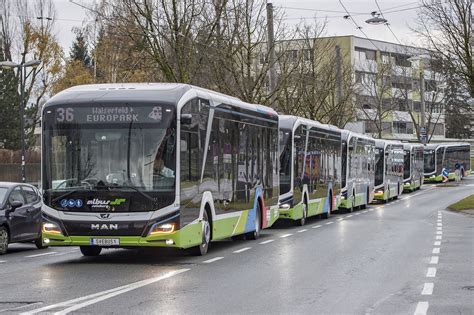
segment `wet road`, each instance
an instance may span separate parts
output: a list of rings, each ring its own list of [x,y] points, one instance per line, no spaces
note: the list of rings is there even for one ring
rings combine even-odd
[[[52,248],[44,250],[34,250],[34,245],[12,245],[10,253],[0,257],[0,313],[69,313],[162,314],[241,313],[397,314],[448,314],[452,313],[473,314],[474,274],[474,217],[445,210],[448,205],[474,192],[474,175],[457,187],[426,186],[420,191],[402,196],[399,200],[383,205],[374,205],[350,214],[335,214],[327,220],[313,219],[304,227],[281,224],[264,232],[258,241],[224,241],[215,243],[206,257],[191,257],[180,251],[164,250],[105,250],[99,258],[83,258],[77,248]]]

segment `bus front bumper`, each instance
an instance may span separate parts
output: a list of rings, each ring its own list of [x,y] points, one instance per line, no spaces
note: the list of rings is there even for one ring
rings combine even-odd
[[[202,238],[202,230],[201,223],[198,222],[194,224],[190,224],[179,230],[167,234],[151,235],[146,237],[138,236],[66,236],[61,234],[42,232],[43,245],[52,246],[92,246],[95,241],[100,239],[111,240],[117,245],[99,245],[103,247],[119,248],[126,247],[162,247],[187,248],[200,245]]]

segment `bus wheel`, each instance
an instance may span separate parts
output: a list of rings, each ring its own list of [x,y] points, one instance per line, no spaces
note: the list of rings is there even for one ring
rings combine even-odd
[[[304,226],[306,222],[308,210],[308,206],[306,200],[305,200],[302,205],[302,212],[303,210],[302,218],[296,221],[296,225],[299,226]]]
[[[101,252],[102,248],[97,246],[80,246],[80,250],[84,257],[85,256],[87,257],[92,256],[99,256]]]
[[[6,254],[8,249],[9,238],[9,234],[7,229],[3,226],[0,226],[0,255]]]
[[[195,256],[203,256],[207,254],[209,247],[211,239],[211,227],[208,216],[207,211],[204,211],[203,215],[202,224],[202,241],[200,245],[195,247],[191,248],[191,254]]]
[[[35,241],[35,243],[34,241],[36,247],[38,248],[36,249],[44,249],[48,248],[48,245],[45,245],[42,240],[42,236],[40,235]]]
[[[260,204],[261,203],[257,202],[256,214],[255,221],[255,230],[246,234],[246,239],[253,240],[255,240],[259,238],[261,230],[261,211]]]

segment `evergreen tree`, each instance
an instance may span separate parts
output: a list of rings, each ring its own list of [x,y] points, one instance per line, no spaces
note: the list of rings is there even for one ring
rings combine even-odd
[[[70,57],[72,61],[79,61],[83,63],[86,68],[90,68],[92,65],[92,60],[89,54],[86,41],[83,32],[80,30],[76,30],[76,37],[72,45],[70,52]]]
[[[21,146],[19,106],[18,81],[13,69],[5,68],[0,68],[0,148],[9,149],[19,149]],[[0,61],[5,61],[5,49],[2,39],[0,35]]]

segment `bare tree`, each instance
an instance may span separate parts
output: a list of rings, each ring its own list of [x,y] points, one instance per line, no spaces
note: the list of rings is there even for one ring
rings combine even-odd
[[[397,105],[392,96],[392,87],[393,65],[391,62],[386,63],[382,62],[378,64],[375,60],[367,59],[363,67],[363,71],[356,70],[356,83],[358,84],[356,100],[356,108],[362,115],[369,125],[365,132],[372,133],[380,139],[386,131],[384,123],[390,116],[393,111],[397,109]]]
[[[474,79],[472,23],[472,0],[466,0],[435,1],[427,0],[423,0],[418,16],[418,24],[416,30],[417,34],[426,42],[426,47],[434,51],[443,62],[450,67],[457,77],[462,78],[464,90],[474,98]]]

